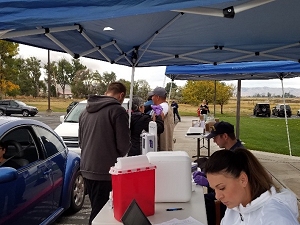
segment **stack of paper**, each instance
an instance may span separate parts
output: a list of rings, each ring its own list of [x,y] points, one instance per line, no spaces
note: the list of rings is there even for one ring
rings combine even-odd
[[[183,220],[180,220],[175,218],[169,221],[164,222],[159,224],[154,224],[157,225],[204,225],[204,224],[198,221],[192,217],[190,217]]]

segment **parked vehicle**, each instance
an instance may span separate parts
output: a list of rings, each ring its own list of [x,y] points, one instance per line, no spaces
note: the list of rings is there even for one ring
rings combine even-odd
[[[256,116],[266,116],[270,117],[271,112],[270,109],[270,104],[268,103],[256,103],[256,104],[253,110],[253,115]]]
[[[51,224],[65,211],[76,212],[81,209],[85,198],[85,190],[83,178],[79,169],[80,161],[80,156],[73,152],[69,151],[62,140],[48,125],[36,120],[17,118],[0,117],[0,141],[8,144],[4,157],[8,160],[0,165],[0,225],[24,225]]]
[[[0,116],[7,115],[5,116],[9,116],[12,114],[21,114],[25,117],[31,116],[35,116],[38,112],[38,110],[36,107],[27,105],[24,102],[16,100],[0,100]]]
[[[71,102],[68,106],[66,110],[67,113],[69,113],[72,108],[79,103],[78,101],[74,101],[72,102]]]
[[[60,122],[62,123],[55,128],[55,132],[59,135],[60,135],[64,142],[67,146],[69,150],[73,151],[79,154],[81,153],[81,149],[79,147],[78,137],[79,121],[79,117],[82,111],[86,108],[87,100],[84,100],[75,105],[69,114],[60,116]],[[128,104],[129,98],[125,98],[123,103],[122,105],[127,111],[128,107]]]
[[[285,116],[284,109],[284,104],[278,104],[274,107],[273,107],[272,111],[272,115],[279,117],[283,117]],[[291,117],[292,113],[291,108],[290,106],[286,104],[285,107],[286,107],[286,111],[287,117]]]

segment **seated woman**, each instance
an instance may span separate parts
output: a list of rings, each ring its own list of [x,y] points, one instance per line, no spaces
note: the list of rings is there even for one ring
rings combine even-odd
[[[132,105],[131,122],[130,126],[131,134],[131,143],[132,145],[128,155],[129,156],[141,155],[141,138],[140,136],[143,130],[144,131],[149,132],[149,122],[154,120],[157,124],[157,135],[161,134],[164,130],[164,122],[159,114],[159,117],[155,114],[151,116],[147,114],[144,114],[144,101],[142,98],[138,97],[134,97],[132,100]]]
[[[297,199],[294,193],[284,188],[279,189],[274,184],[271,177],[258,160],[251,152],[245,149],[239,148],[234,151],[223,150],[217,151],[211,155],[206,164],[206,174],[210,185],[215,191],[215,197],[228,207],[220,225],[234,225],[238,224],[265,225],[298,225],[299,223],[297,219],[298,213]]]
[[[0,142],[0,167],[12,167],[16,169],[20,168],[21,166],[19,165],[10,158],[6,159],[4,156],[4,155],[6,152],[8,146],[4,142]]]

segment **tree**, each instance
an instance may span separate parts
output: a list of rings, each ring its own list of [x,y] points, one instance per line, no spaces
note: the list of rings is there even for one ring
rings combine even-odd
[[[233,94],[235,87],[232,85],[226,85],[226,84],[222,82],[218,82],[216,86],[216,104],[219,104],[221,107],[221,114],[223,114],[223,106],[228,103],[229,99],[233,96]]]
[[[73,80],[73,84],[71,88],[73,95],[80,98],[88,96],[90,94],[97,94],[97,87],[100,74],[99,75],[98,71],[94,72],[94,73],[87,69],[81,69],[83,70],[78,70],[75,75]]]
[[[199,101],[200,102],[204,99],[206,99],[208,104],[214,102],[215,90],[215,81],[188,81],[186,85],[183,87],[182,91],[183,101],[190,104],[195,105],[199,105]],[[223,113],[223,105],[226,104],[232,95],[234,90],[234,86],[232,85],[227,85],[218,81],[216,81],[216,103],[221,105],[221,113]]]
[[[198,105],[203,101],[201,100],[206,99],[207,103],[209,103],[213,102],[214,98],[215,89],[214,85],[214,81],[187,81],[187,82],[183,89],[182,90],[183,101],[190,104],[194,105]]]
[[[170,81],[169,84],[168,82],[165,88],[169,96],[169,93],[170,95],[170,99],[173,99],[179,101],[177,102],[181,101],[181,96],[182,98],[181,92],[181,88],[176,85],[177,84],[173,82],[173,85]],[[172,89],[170,90],[171,87],[172,84]],[[170,92],[170,91],[171,91],[171,95]]]
[[[81,64],[80,59],[72,59],[71,66],[71,72],[69,76],[70,83],[72,83],[76,74],[78,71],[87,70],[87,67],[85,65]]]
[[[66,85],[70,85],[72,76],[72,65],[65,59],[63,59],[58,62],[58,67],[56,81],[60,86],[62,88],[63,94],[63,98],[65,98],[65,87]]]
[[[40,88],[44,85],[45,87],[45,84],[44,83],[40,81],[41,73],[40,68],[41,70],[41,61],[34,57],[30,57],[25,60],[28,74],[30,81],[31,79],[32,86],[31,84],[32,89],[32,93],[31,94],[35,97],[37,97],[39,94]]]
[[[10,96],[14,96],[15,97],[17,95],[20,88],[19,85],[17,85],[11,82],[12,81],[3,80],[1,81],[2,87],[2,91]]]
[[[0,94],[3,94],[3,90],[2,90],[7,84],[7,82],[11,76],[12,76],[18,71],[14,70],[15,57],[18,53],[18,44],[11,42],[0,40],[0,87]]]
[[[57,96],[56,85],[56,80],[58,69],[55,61],[51,61],[53,62],[50,62],[50,74],[51,78],[50,91],[50,96],[55,97]],[[45,71],[46,69],[47,78],[44,79],[47,84],[48,84],[48,77],[49,73],[48,71],[49,67],[48,69],[48,64],[45,64],[44,67]]]
[[[130,94],[130,88],[131,82],[129,81],[124,80],[126,79],[121,79],[117,81],[120,82],[124,84],[126,88],[126,96],[124,97],[128,97]]]
[[[104,94],[106,91],[108,86],[111,82],[115,82],[116,80],[116,74],[114,72],[108,73],[109,72],[104,72],[102,76],[101,77],[101,82],[99,84],[99,94]]]
[[[171,91],[175,90],[173,89],[177,90],[178,87],[175,82],[171,83],[173,82],[169,82],[168,84],[167,82],[165,89],[167,92],[168,94],[170,91],[171,86],[172,86],[172,90]]]
[[[149,83],[145,80],[138,80],[134,82],[134,95],[138,96],[144,99],[145,100],[147,100],[148,96],[148,94],[151,90]]]

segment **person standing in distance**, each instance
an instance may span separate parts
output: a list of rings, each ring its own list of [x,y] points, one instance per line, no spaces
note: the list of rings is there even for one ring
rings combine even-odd
[[[89,220],[89,224],[91,224],[93,220],[109,199],[109,194],[112,189],[111,176],[109,173],[110,167],[113,167],[118,157],[123,157],[129,152],[131,145],[130,139],[129,118],[125,108],[121,105],[126,95],[126,89],[125,85],[119,82],[114,82],[109,85],[105,94],[101,96],[93,95],[89,96],[86,108],[79,117],[79,145],[81,149],[81,160],[80,167],[91,203],[91,207],[92,209]]]
[[[206,122],[207,118],[207,114],[210,112],[209,109],[208,105],[206,100],[204,99],[199,107],[200,113],[200,114],[204,116],[204,119]]]
[[[180,123],[181,121],[181,120],[178,110],[179,107],[176,101],[172,101],[171,106],[173,108],[174,120],[174,124],[175,122],[175,115],[176,115]]]

